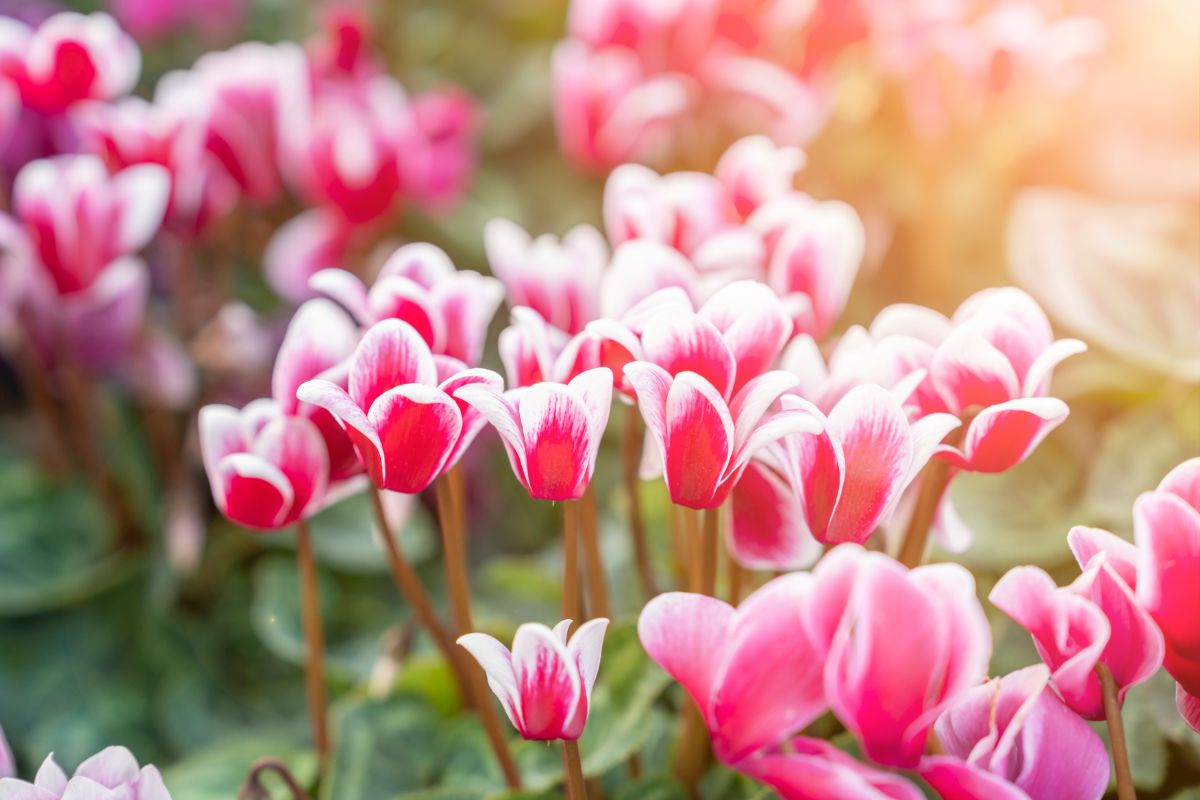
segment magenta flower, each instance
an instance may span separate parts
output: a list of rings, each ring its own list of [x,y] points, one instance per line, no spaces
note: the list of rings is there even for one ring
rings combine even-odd
[[[315,378],[324,378],[346,388],[348,377],[345,363],[352,355],[358,342],[358,329],[344,312],[330,301],[320,298],[307,302],[299,308],[293,317],[277,355],[272,375],[272,397],[283,414],[302,416],[312,421],[324,441],[329,457],[331,483],[335,483],[362,472],[352,442],[333,416],[325,409],[298,400],[297,391],[302,384]]]
[[[1049,688],[1050,672],[1044,665],[1034,665],[967,690],[938,720],[934,729],[945,754],[926,757],[918,768],[922,778],[947,800],[1099,800],[1108,787],[1110,769],[1107,750],[1102,739]]]
[[[1023,461],[1068,414],[1068,407],[1059,399],[1045,396],[1052,371],[1063,359],[1086,350],[1084,343],[1072,339],[1054,340],[1048,321],[1037,303],[1019,288],[986,289],[965,300],[949,323],[926,309],[899,307],[887,312],[886,333],[902,338],[892,341],[906,345],[892,351],[896,361],[912,369],[927,369],[927,376],[912,396],[921,413],[947,412],[970,419],[961,445],[943,448],[942,455],[958,468],[983,472],[1002,472]]]
[[[399,319],[386,319],[372,326],[359,342],[349,362],[347,388],[324,377],[302,383],[296,393],[299,400],[327,410],[344,427],[373,483],[380,488],[403,493],[419,493],[447,469],[455,464],[485,422],[473,409],[452,397],[455,390],[467,384],[499,382],[500,378],[487,370],[467,370],[460,362],[442,361],[443,370],[425,342],[412,326]]]
[[[232,521],[257,530],[277,530],[314,514],[323,504],[329,479],[329,457],[319,430],[309,419],[282,414],[273,400],[255,400],[239,411],[227,405],[214,404],[203,407],[198,415],[201,454],[217,508]]]
[[[930,729],[941,712],[965,690],[984,679],[991,650],[991,632],[976,596],[974,579],[968,571],[955,564],[935,564],[909,570],[885,555],[865,551],[859,545],[845,544],[828,553],[813,570],[815,601],[806,615],[813,639],[828,644],[823,661],[825,695],[834,713],[858,739],[866,756],[880,764],[909,768],[916,766],[924,751]]]
[[[457,270],[443,250],[426,243],[414,243],[399,248],[385,262],[369,291],[356,276],[341,270],[322,270],[311,278],[312,288],[338,301],[365,327],[384,319],[400,319],[412,326],[435,353],[452,357],[470,365],[477,364],[481,356],[488,325],[503,297],[503,288],[499,281],[470,270]]]
[[[478,131],[481,126],[482,109],[478,100],[458,87],[444,86],[419,94],[412,100],[412,111],[415,125],[425,144],[414,152],[406,152],[409,188],[413,198],[434,213],[444,211],[458,203],[468,188],[478,161]]]
[[[504,283],[510,307],[530,307],[553,327],[570,335],[578,334],[587,323],[599,317],[600,286],[608,256],[607,246],[603,237],[597,230],[587,225],[575,226],[560,239],[546,233],[533,239],[516,224],[504,219],[492,219],[483,232],[491,271]]]
[[[11,56],[0,60],[0,75],[12,82],[25,106],[41,114],[50,115],[61,114],[77,102],[90,99],[111,100],[131,91],[141,70],[140,54],[134,41],[118,27],[112,17],[104,13],[83,14],[64,12],[52,16],[31,32],[21,31],[14,25],[11,32],[20,41],[11,41]]]
[[[639,618],[638,633],[646,653],[683,686],[696,703],[711,734],[714,753],[724,763],[736,766],[760,749],[776,745],[817,718],[826,710],[822,673],[823,645],[803,622],[804,609],[823,601],[816,593],[812,575],[795,573],[770,580],[735,609],[722,601],[705,595],[674,592],[661,595],[648,602]]]
[[[1122,701],[1128,688],[1151,677],[1162,664],[1164,652],[1163,636],[1148,613],[1138,605],[1133,592],[1105,552],[1092,557],[1083,573],[1069,587],[1057,588],[1051,577],[1039,568],[1029,566],[1014,568],[999,581],[989,595],[989,600],[1030,632],[1040,655],[1051,670],[1052,683],[1069,707],[1088,719],[1099,720],[1105,717],[1100,680],[1094,668],[1101,662],[1111,671],[1118,690],[1118,699]]]
[[[489,685],[500,701],[513,725],[524,739],[541,741],[558,739],[577,740],[583,733],[587,720],[593,688],[598,674],[604,636],[609,620],[599,617],[581,625],[568,640],[567,635],[572,620],[562,620],[553,630],[539,623],[525,623],[516,630],[511,651],[493,637],[480,633],[465,634],[457,640],[479,663],[486,673]]]
[[[321,206],[304,211],[280,225],[268,240],[263,255],[263,271],[268,284],[281,298],[298,303],[310,298],[317,293],[309,284],[315,275],[330,268],[331,264],[343,263],[348,256],[354,231],[337,211]]]
[[[465,385],[455,391],[455,397],[473,408],[497,430],[503,442],[516,477],[532,498],[555,501],[580,499],[590,484],[600,443],[609,418],[613,386],[612,371],[601,367],[583,372],[565,384],[544,382],[506,392],[501,392],[502,380],[493,373],[491,382]]]
[[[46,758],[31,784],[14,778],[0,778],[0,799],[9,800],[116,800],[172,800],[157,768],[151,765],[140,767],[131,752],[123,747],[109,747],[83,761],[69,779],[51,755]]]
[[[753,457],[766,446],[792,433],[818,433],[821,425],[810,413],[799,410],[770,410],[795,383],[795,377],[779,371],[768,372],[750,380],[730,402],[705,376],[686,369],[674,376],[660,365],[638,361],[628,364],[623,371],[634,392],[662,469],[672,502],[695,509],[717,508],[726,500]],[[713,341],[715,351],[726,358],[711,358],[704,362],[691,362],[700,368],[715,366],[721,371],[707,370],[727,386],[731,383],[734,363],[728,350],[722,350],[719,335]],[[681,361],[668,362],[677,367],[685,363]],[[711,351],[699,350],[700,355],[709,355]]]
[[[832,797],[841,800],[921,800],[924,796],[917,787],[899,775],[863,764],[827,742],[817,739],[798,737],[790,740],[787,751],[781,749],[743,762],[739,768],[752,777],[772,787],[785,800],[827,800]]]

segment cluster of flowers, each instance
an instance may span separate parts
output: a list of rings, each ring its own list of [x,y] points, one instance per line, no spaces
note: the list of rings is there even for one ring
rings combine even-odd
[[[158,82],[153,101],[127,95],[141,72],[138,46],[105,14],[58,13],[33,30],[7,18],[0,27],[0,162],[12,180],[12,214],[0,217],[4,253],[0,268],[0,331],[10,338],[22,319],[43,351],[56,336],[70,344],[77,359],[103,370],[145,344],[143,330],[151,273],[137,254],[161,231],[189,247],[240,204],[261,208],[282,202],[286,190],[312,208],[281,227],[264,255],[269,283],[287,299],[307,296],[307,277],[320,266],[341,261],[351,237],[389,220],[406,201],[437,209],[458,197],[473,169],[474,102],[455,89],[440,89],[410,98],[367,45],[364,20],[345,10],[330,14],[322,35],[308,45],[247,43],[202,56],[191,69],[168,73]]]
[[[738,121],[734,134],[765,133],[782,144],[804,144],[823,128],[835,100],[838,62],[850,48],[864,53],[873,71],[903,83],[913,121],[921,130],[938,131],[952,114],[966,114],[1015,81],[1070,84],[1073,65],[1103,42],[1103,27],[1092,16],[1063,14],[1056,4],[1029,0],[982,4],[971,0],[931,3],[891,3],[872,0],[787,0],[762,4],[743,0],[682,0],[649,4],[631,0],[574,0],[570,6],[566,37],[554,54],[555,113],[561,146],[569,158],[584,166],[603,170],[627,161],[650,163],[711,146],[710,142],[695,142],[698,136]]]
[[[127,748],[116,746],[107,748],[82,762],[69,779],[51,754],[43,762],[32,783],[21,781],[13,777],[12,760],[2,733],[0,731],[0,798],[7,800],[74,800],[84,798],[134,800],[172,800],[157,768],[151,765],[139,768],[138,762]]]

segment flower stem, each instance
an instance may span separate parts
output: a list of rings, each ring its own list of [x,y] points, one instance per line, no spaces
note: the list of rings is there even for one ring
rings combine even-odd
[[[382,501],[381,491],[372,485],[370,493],[375,516],[383,541],[394,583],[413,610],[416,616],[454,672],[464,697],[470,701],[469,678],[464,668],[460,653],[437,616],[433,603],[416,572],[399,547],[386,516]]]
[[[1136,800],[1136,793],[1132,778],[1129,759],[1116,684],[1111,672],[1105,664],[1098,662],[1095,668],[1101,683],[1103,702],[1111,746],[1118,800]]]
[[[700,557],[700,577],[699,582],[700,590],[703,594],[716,597],[716,583],[719,554],[719,534],[721,509],[717,507],[705,510],[700,545],[701,550]]]
[[[649,598],[659,594],[654,577],[640,501],[638,470],[640,462],[641,420],[640,413],[636,405],[629,405],[626,412],[626,421],[622,434],[622,455],[623,475],[629,511],[629,524],[635,568],[645,596]]]
[[[681,507],[683,523],[683,544],[687,552],[687,591],[697,593],[702,592],[703,557],[701,551],[701,543],[702,511],[685,507]]]
[[[310,796],[303,788],[287,766],[280,760],[269,757],[259,759],[253,763],[246,778],[237,796],[237,800],[270,800],[271,794],[261,784],[261,775],[266,772],[275,772],[285,784],[292,795],[293,800],[310,800]]]
[[[611,618],[611,608],[606,583],[606,577],[599,537],[598,513],[594,487],[590,484],[580,501],[580,513],[582,538],[585,557],[589,604],[589,612],[592,617]]]
[[[728,592],[728,601],[732,606],[737,606],[741,599],[742,587],[744,575],[742,567],[735,558],[732,550],[726,547],[725,551],[727,572]]]
[[[445,563],[457,636],[474,631],[470,605],[470,595],[465,546],[465,532],[459,524],[461,518],[455,509],[454,490],[450,479],[445,475],[435,482],[439,521],[442,534]],[[482,671],[465,667],[468,677],[466,683],[467,697],[478,713],[491,747],[509,788],[521,788],[520,775],[495,708],[484,685]]]
[[[897,557],[901,563],[910,568],[918,566],[924,561],[929,535],[940,504],[955,473],[948,461],[935,456],[925,466],[921,475],[917,499]],[[971,407],[962,414],[961,425],[946,437],[945,444],[955,448],[960,444],[972,420],[978,412],[978,407]]]
[[[693,794],[707,764],[709,753],[707,728],[698,709],[689,699],[685,699],[682,717],[681,731],[676,746],[673,765],[674,774],[689,792]]]
[[[568,800],[587,800],[587,795],[582,768],[581,758],[577,740],[569,740],[563,739],[562,744],[564,771]]]
[[[328,758],[329,746],[326,718],[326,706],[323,663],[324,643],[318,592],[317,571],[312,549],[309,528],[306,520],[300,520],[296,527],[297,556],[300,581],[303,626],[307,651],[305,672],[306,692],[314,740],[320,762],[324,764]]]
[[[572,628],[579,623],[581,614],[578,564],[579,530],[579,509],[577,501],[568,500],[563,502],[563,585],[561,611],[561,618],[573,620]]]

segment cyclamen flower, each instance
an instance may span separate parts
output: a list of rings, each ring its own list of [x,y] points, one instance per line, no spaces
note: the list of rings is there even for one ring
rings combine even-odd
[[[15,773],[15,762],[13,756],[2,727],[0,727],[0,779],[12,777]]]
[[[486,673],[489,685],[500,701],[513,725],[524,739],[542,741],[559,739],[576,740],[583,734],[589,711],[592,691],[598,674],[604,636],[609,620],[599,617],[581,625],[568,640],[567,636],[572,620],[563,620],[552,630],[538,623],[525,623],[516,630],[511,651],[493,637],[480,633],[468,633],[457,640],[479,663]]]
[[[120,798],[124,800],[172,800],[157,768],[149,765],[140,768],[132,753],[124,747],[115,746],[107,748],[84,761],[69,779],[51,755],[46,758],[31,784],[14,778],[0,778],[0,798],[7,800],[73,800],[77,798]]]
[[[847,541],[862,543],[889,518],[905,489],[917,476],[946,434],[960,423],[949,414],[930,415],[910,424],[899,401],[882,387],[866,385],[851,390],[826,416],[812,404],[789,395],[782,398],[783,407],[807,411],[823,426],[819,433],[790,434],[763,457],[783,470],[792,486],[777,491],[772,469],[765,464],[743,477],[733,492],[734,521],[729,540],[732,553],[745,565],[760,568],[785,569],[803,565],[813,554],[812,541],[834,544]]]
[[[933,564],[910,570],[883,554],[868,552],[857,545],[844,544],[827,554],[813,570],[815,601],[806,617],[813,638],[829,644],[823,658],[825,695],[835,715],[859,741],[866,756],[877,763],[906,768],[916,767],[925,749],[929,731],[939,714],[963,692],[983,680],[991,653],[991,631],[975,593],[974,577],[956,564]]]
[[[587,323],[599,317],[599,293],[608,252],[604,237],[594,228],[587,225],[575,226],[560,239],[546,233],[533,239],[516,224],[504,219],[493,219],[487,225],[483,234],[491,271],[504,283],[510,305],[515,308],[523,306],[532,308],[549,324],[570,335],[578,334]]]
[[[134,41],[119,28],[111,16],[99,12],[87,15],[69,11],[53,15],[32,32],[21,31],[12,52],[0,60],[0,75],[13,83],[26,107],[45,115],[61,114],[77,102],[90,99],[110,100],[131,91],[141,70],[140,54]]]
[[[655,363],[632,362],[623,369],[633,389],[667,485],[673,503],[697,509],[716,508],[724,503],[756,452],[789,434],[820,431],[820,423],[806,411],[794,410],[771,411],[772,406],[796,383],[794,377],[779,371],[765,373],[749,381],[730,402],[705,376],[686,370],[674,375]],[[734,364],[727,360],[711,362],[728,368],[730,373]]]
[[[921,800],[924,796],[916,786],[897,774],[872,767],[857,761],[843,751],[825,741],[804,737],[797,737],[788,741],[786,749],[780,748],[744,762],[739,768],[752,777],[772,787],[785,800],[827,800],[832,797],[841,800]]]
[[[938,720],[934,730],[945,754],[925,757],[918,768],[922,778],[947,800],[1099,800],[1108,787],[1110,769],[1107,750],[1099,736],[1049,689],[1050,671],[1043,665],[1034,665],[967,690]]]
[[[277,530],[310,516],[322,507],[329,479],[329,457],[320,432],[310,420],[303,417],[284,415],[272,400],[255,400],[239,411],[227,405],[207,405],[199,412],[199,432],[202,458],[217,508],[233,522],[258,530]]]
[[[502,393],[500,377],[491,372],[492,381],[463,386],[455,391],[455,397],[473,408],[496,429],[502,439],[515,475],[532,498],[555,501],[580,499],[590,484],[600,444],[610,413],[613,384],[612,371],[602,367],[583,372],[565,384],[544,382]]]
[[[950,321],[926,309],[904,306],[885,309],[886,325],[878,319],[880,333],[893,337],[892,359],[909,370],[926,369],[927,375],[911,397],[921,414],[948,412],[969,419],[961,445],[943,447],[940,454],[959,469],[983,472],[1002,472],[1023,461],[1050,432],[1067,417],[1068,407],[1059,399],[1045,396],[1053,369],[1064,359],[1087,349],[1085,343],[1072,339],[1054,340],[1048,320],[1035,301],[1022,290],[1009,288],[983,290],[964,301]]]
[[[416,493],[425,489],[436,478],[456,463],[485,422],[471,407],[452,397],[456,389],[467,384],[500,382],[500,377],[486,370],[469,370],[459,361],[434,356],[416,330],[404,321],[389,318],[372,326],[359,342],[349,362],[347,389],[327,379],[310,380],[300,386],[296,393],[299,400],[327,410],[344,427],[373,483],[380,488],[403,493]]]
[[[1074,711],[1088,719],[1099,720],[1105,716],[1100,678],[1094,668],[1101,662],[1110,670],[1118,690],[1118,701],[1122,701],[1128,688],[1150,678],[1163,663],[1164,647],[1163,635],[1148,613],[1138,605],[1135,595],[1105,552],[1092,557],[1082,575],[1068,587],[1057,588],[1049,574],[1031,565],[1010,570],[994,587],[988,599],[1030,632],[1040,655],[1051,670],[1051,678],[1060,695]]]
[[[503,288],[499,281],[470,270],[456,270],[449,258],[439,247],[425,243],[414,243],[399,248],[387,259],[369,291],[355,275],[341,270],[320,270],[310,281],[313,289],[337,301],[365,327],[384,319],[402,319],[414,328],[434,353],[449,356],[469,364],[477,364],[481,356],[488,325],[503,297]]]
[[[818,718],[827,708],[823,687],[822,658],[827,643],[815,638],[802,618],[805,609],[823,600],[815,592],[811,574],[795,573],[770,580],[735,608],[720,600],[705,595],[673,592],[652,599],[641,612],[638,624],[639,637],[648,655],[682,685],[698,707],[711,735],[714,753],[724,764],[736,765],[761,748],[777,744]]]

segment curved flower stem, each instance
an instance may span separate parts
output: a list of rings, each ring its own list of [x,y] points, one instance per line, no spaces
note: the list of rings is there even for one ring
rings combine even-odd
[[[435,481],[435,488],[447,576],[455,622],[454,628],[458,636],[474,631],[470,603],[470,594],[465,545],[465,532],[460,524],[462,517],[455,507],[455,490],[449,477],[444,475]],[[477,711],[493,752],[510,788],[517,789],[521,786],[520,774],[505,737],[499,717],[484,685],[482,671],[464,666],[467,676],[465,686],[468,701]]]
[[[563,585],[561,611],[561,618],[573,620],[572,628],[581,622],[580,618],[581,612],[578,563],[579,559],[579,547],[580,509],[577,501],[563,501]]]
[[[622,433],[622,456],[623,476],[629,511],[629,527],[635,566],[645,597],[650,598],[659,594],[654,577],[640,501],[639,480],[641,429],[641,415],[636,405],[628,405],[626,412],[626,420]]]
[[[1105,664],[1098,663],[1095,669],[1101,681],[1103,702],[1111,746],[1118,800],[1136,800],[1136,793],[1132,778],[1129,759],[1116,684],[1111,672]]]
[[[384,544],[393,581],[453,671],[465,698],[473,702],[469,688],[470,679],[466,671],[458,649],[437,616],[433,603],[416,572],[399,547],[386,516],[382,501],[381,491],[372,484],[370,494],[375,516]]]
[[[688,699],[685,699],[680,734],[676,744],[673,763],[673,772],[678,779],[691,794],[695,795],[695,789],[706,768],[709,757],[709,740],[706,725],[697,706]]]
[[[725,551],[728,586],[728,602],[735,607],[739,604],[741,598],[744,575],[742,567],[737,561],[732,550],[726,547]]]
[[[329,745],[327,727],[323,661],[324,641],[318,593],[317,571],[312,549],[309,528],[306,520],[300,520],[296,527],[297,558],[300,580],[303,626],[307,650],[305,672],[306,692],[314,740],[320,762],[323,766],[328,758]]]
[[[564,771],[568,800],[587,800],[587,794],[582,767],[581,758],[577,741],[563,739],[562,744]]]
[[[709,596],[716,597],[716,584],[719,554],[720,507],[707,509],[704,513],[704,517],[700,545],[700,575],[699,582],[700,592]]]
[[[261,786],[261,775],[265,772],[275,772],[282,780],[292,794],[293,800],[310,800],[310,796],[301,786],[288,767],[280,760],[270,757],[263,757],[253,763],[245,780],[237,795],[237,800],[270,800],[271,794]]]
[[[34,344],[33,336],[31,332],[25,335],[17,349],[17,362],[22,386],[38,418],[38,425],[41,430],[42,455],[46,469],[50,473],[58,475],[66,472],[70,466],[68,454],[69,448],[64,438],[65,423],[61,420],[59,409],[52,396],[48,371],[44,360]]]
[[[580,527],[585,557],[588,588],[589,612],[592,617],[611,618],[611,608],[606,583],[606,577],[600,545],[597,504],[593,485],[589,485],[580,501]]]

